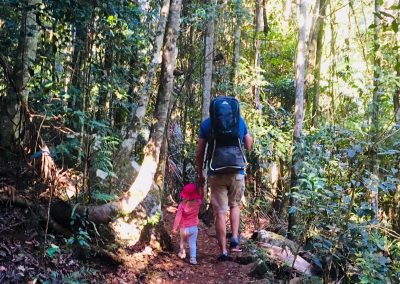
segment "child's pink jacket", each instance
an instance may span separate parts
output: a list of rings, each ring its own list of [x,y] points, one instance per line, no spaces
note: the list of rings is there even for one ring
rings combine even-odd
[[[199,222],[198,216],[200,207],[202,202],[200,201],[202,200],[196,200],[196,202],[186,202],[184,201],[179,204],[174,223],[173,228],[174,230],[178,230],[178,228],[185,228],[193,226],[197,226]]]

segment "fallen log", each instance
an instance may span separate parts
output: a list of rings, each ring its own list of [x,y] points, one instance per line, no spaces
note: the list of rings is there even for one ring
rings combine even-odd
[[[284,247],[284,248],[277,246],[272,245],[268,243],[260,243],[259,246],[262,247],[265,252],[267,252],[268,256],[273,259],[282,262],[291,267],[293,264],[293,268],[297,271],[305,275],[312,275],[311,269],[312,265],[300,256],[296,256],[290,251],[289,247]]]
[[[43,206],[38,205],[27,199],[23,197],[19,196],[14,196],[12,199],[10,196],[4,195],[0,195],[0,203],[4,202],[13,204],[21,207],[28,208],[32,210],[32,212],[38,213],[39,217],[44,220],[48,220],[47,211]],[[72,235],[71,231],[67,229],[62,226],[52,218],[50,216],[49,221],[49,225],[54,231],[58,232],[67,237],[71,236]]]

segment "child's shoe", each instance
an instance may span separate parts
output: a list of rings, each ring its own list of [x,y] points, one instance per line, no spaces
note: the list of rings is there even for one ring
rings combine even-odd
[[[182,259],[186,258],[186,254],[185,250],[180,250],[178,254],[178,257]]]
[[[197,265],[197,261],[196,258],[192,257],[191,257],[189,262],[191,263],[189,264],[196,265]]]

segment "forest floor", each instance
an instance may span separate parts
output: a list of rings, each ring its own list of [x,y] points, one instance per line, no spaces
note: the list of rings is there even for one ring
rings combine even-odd
[[[179,247],[179,235],[172,235],[174,246],[176,249],[175,253],[166,255],[160,258],[153,264],[154,270],[148,277],[149,283],[194,283],[203,284],[208,283],[212,284],[225,283],[266,283],[266,280],[258,279],[249,276],[254,264],[243,265],[233,261],[219,262],[217,258],[220,252],[218,246],[214,226],[208,227],[200,222],[199,229],[199,233],[197,245],[197,255],[198,265],[190,265],[187,260],[182,260],[177,257],[177,250]],[[167,230],[171,233],[176,208],[172,207],[168,207],[165,211],[165,219]],[[242,232],[243,236],[250,237],[251,231]],[[245,254],[246,252],[231,254],[234,258],[238,254]]]
[[[218,262],[217,257],[219,253],[214,227],[207,227],[201,223],[199,227],[198,248],[198,265],[190,265],[187,260],[182,260],[176,255],[180,237],[171,234],[175,249],[175,252],[158,252],[144,245],[140,250],[132,251],[132,262],[124,265],[118,265],[103,258],[81,258],[76,252],[66,249],[66,239],[59,235],[50,232],[47,236],[47,246],[43,247],[44,239],[44,223],[31,217],[36,214],[28,208],[21,208],[8,204],[3,203],[0,207],[0,283],[202,283],[266,283],[266,281],[248,276],[254,264],[242,265],[234,261]],[[176,207],[166,207],[165,212],[165,225],[170,235]],[[52,257],[48,254],[52,251]],[[244,233],[248,235],[250,231]]]

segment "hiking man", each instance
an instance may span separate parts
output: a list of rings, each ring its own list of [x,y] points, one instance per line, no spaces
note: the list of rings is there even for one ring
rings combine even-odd
[[[249,151],[252,146],[252,138],[248,132],[247,126],[240,114],[239,103],[235,98],[219,96],[212,101],[210,105],[210,117],[205,120],[201,123],[199,137],[196,152],[196,169],[199,186],[203,187],[205,180],[203,172],[204,157],[206,153],[206,164],[208,168],[208,178],[211,191],[211,202],[215,216],[215,225],[216,233],[221,254],[217,259],[221,261],[225,261],[229,259],[226,247],[226,215],[229,207],[230,213],[230,222],[232,233],[230,244],[231,251],[240,251],[239,244],[239,239],[240,209],[239,205],[244,193],[245,185],[244,177],[246,160],[242,149],[243,145]]]

